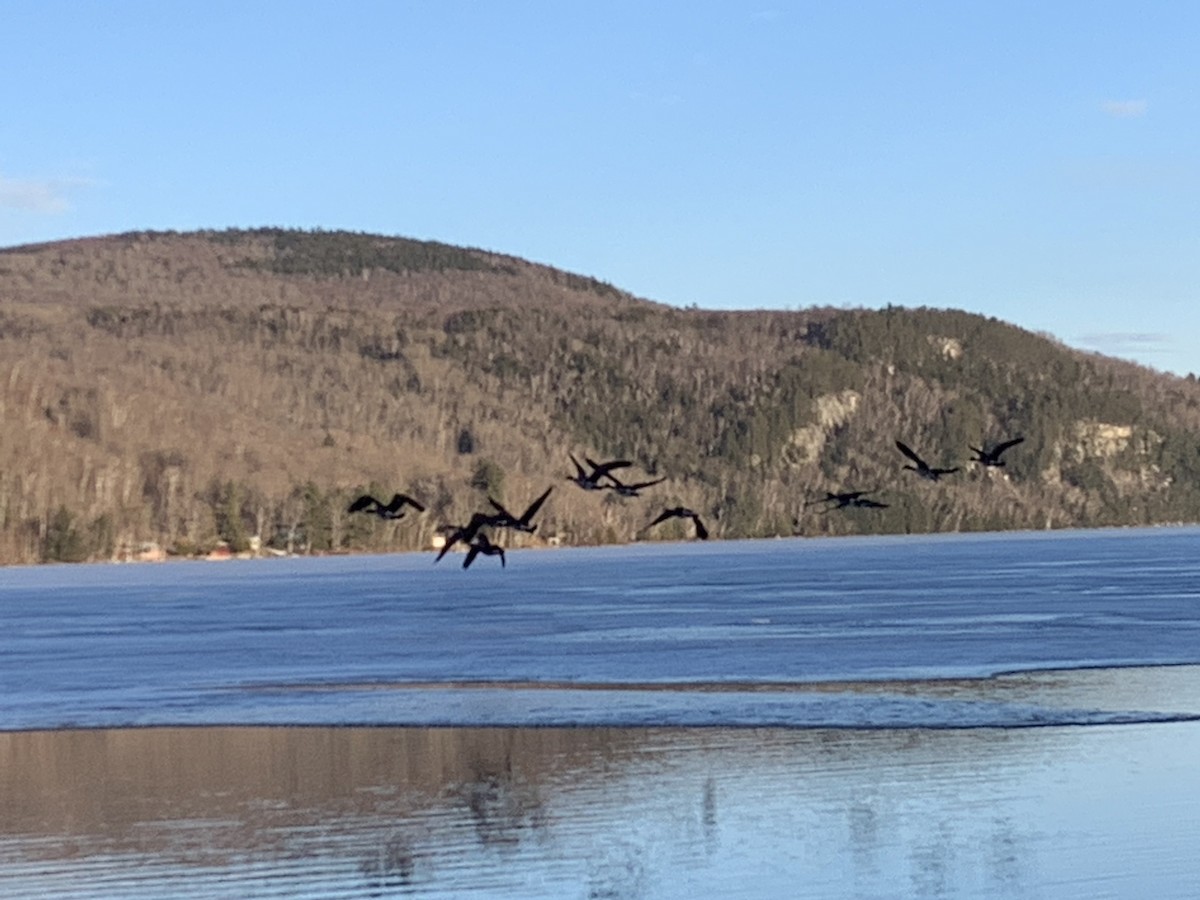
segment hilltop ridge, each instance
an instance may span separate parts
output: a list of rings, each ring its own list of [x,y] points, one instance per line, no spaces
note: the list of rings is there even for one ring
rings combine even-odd
[[[1196,521],[1200,516],[1200,391],[1195,382],[1071,348],[1005,322],[953,310],[910,309],[719,312],[673,308],[636,297],[602,281],[492,252],[425,241],[341,232],[260,229],[179,233],[145,232],[0,249],[0,419],[0,562],[111,557],[121,546],[153,541],[183,553],[250,539],[316,551],[428,547],[437,524],[464,520],[492,493],[520,506],[554,484],[538,534],[571,543],[631,540],[664,505],[685,505],[702,513],[717,537],[1059,527]],[[633,459],[635,472],[668,479],[639,498],[586,494],[567,484],[570,452]],[[365,490],[420,495],[431,509],[417,519],[385,525],[345,514],[349,497]],[[964,471],[933,486],[904,476],[897,438],[934,463],[957,461]],[[824,513],[804,505],[824,492],[854,488],[877,490],[889,506]],[[968,466],[969,447],[1020,433],[1028,438],[998,471]]]

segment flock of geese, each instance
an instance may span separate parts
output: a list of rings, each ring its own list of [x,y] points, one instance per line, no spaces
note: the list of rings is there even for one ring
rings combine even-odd
[[[876,492],[871,490],[856,490],[840,492],[827,492],[824,497],[809,501],[806,506],[825,504],[825,511],[850,508],[887,508],[888,504],[872,499],[866,495]],[[960,467],[943,468],[932,466],[910,447],[897,439],[894,446],[910,461],[902,467],[914,472],[926,480],[937,482],[944,476],[960,472]],[[969,447],[973,454],[970,460],[986,468],[1000,468],[1006,466],[1002,457],[1005,452],[1025,440],[1024,436],[1018,436],[986,447]]]
[[[445,538],[434,562],[440,561],[456,544],[467,548],[462,567],[467,569],[480,556],[499,556],[502,568],[507,564],[503,546],[493,541],[486,529],[508,529],[533,535],[537,528],[533,520],[553,490],[550,486],[519,515],[515,515],[492,496],[487,497],[491,512],[474,512],[466,524],[443,524],[437,529]],[[626,499],[640,497],[642,491],[666,480],[666,476],[639,482],[624,482],[611,473],[615,470],[630,467],[633,462],[621,459],[602,462],[597,462],[585,456],[584,463],[569,455],[576,473],[566,478],[585,491],[610,490]],[[384,520],[403,520],[410,508],[419,513],[426,511],[426,506],[408,494],[396,493],[387,504],[370,495],[361,495],[349,505],[347,512],[373,514]],[[648,529],[672,518],[686,518],[693,522],[696,538],[707,539],[710,534],[697,513],[685,507],[679,506],[665,509],[642,530]]]
[[[474,512],[465,525],[442,525],[437,528],[445,537],[434,563],[439,561],[457,544],[467,549],[462,566],[465,570],[480,556],[498,556],[502,567],[506,566],[505,549],[489,537],[487,529],[509,529],[528,534],[535,534],[537,527],[533,520],[553,490],[550,486],[517,517],[492,496],[487,497],[491,512]],[[641,482],[623,482],[612,472],[632,466],[632,461],[620,459],[598,463],[585,456],[583,464],[572,454],[568,454],[576,472],[566,478],[584,491],[610,490],[623,498],[640,498],[642,491],[665,481],[665,476]],[[426,511],[426,506],[406,493],[396,493],[387,504],[369,495],[361,495],[350,504],[347,512],[373,514],[384,520],[402,520],[410,507],[418,513]],[[824,497],[809,501],[806,505],[825,505],[825,511],[850,508],[883,509],[889,505],[869,497],[873,490],[850,490],[838,492],[827,492]],[[941,468],[930,465],[906,444],[896,439],[895,446],[909,461],[903,468],[933,482],[960,471],[959,467]],[[986,468],[1004,467],[1003,453],[1025,440],[1021,435],[990,446],[969,448],[975,456],[970,459]],[[664,509],[641,530],[646,530],[674,518],[691,519],[696,539],[707,540],[709,532],[697,512],[682,506]]]

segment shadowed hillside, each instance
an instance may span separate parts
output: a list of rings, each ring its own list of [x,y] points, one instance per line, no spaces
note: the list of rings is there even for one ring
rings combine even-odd
[[[715,537],[1056,527],[1200,520],[1200,390],[1195,383],[1064,346],[990,318],[935,310],[739,312],[680,310],[640,300],[602,282],[480,250],[361,234],[264,230],[116,236],[0,250],[0,561],[104,559],[149,540],[182,553],[205,551],[221,540],[240,550],[256,536],[267,546],[304,552],[428,547],[439,523],[463,522],[492,495],[517,511],[552,484],[556,488],[538,516],[538,535],[506,541],[588,543],[688,536],[679,521],[640,531],[665,506],[686,505],[703,515]],[[569,485],[571,454],[633,460],[626,481],[668,477],[636,499]],[[394,523],[345,513],[349,500],[366,489],[384,499],[399,490],[421,498],[429,511]],[[813,498],[848,489],[870,489],[887,508],[825,511]],[[963,467],[935,484],[902,469],[898,438],[935,464]],[[1024,434],[1000,470],[969,463],[969,448]]]

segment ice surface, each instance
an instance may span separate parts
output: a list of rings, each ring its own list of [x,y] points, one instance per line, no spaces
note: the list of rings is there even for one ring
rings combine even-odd
[[[507,569],[479,564],[464,572],[453,557],[436,566],[429,554],[116,566],[58,566],[9,569],[0,573],[0,729],[180,724],[550,724],[997,727],[1149,721],[1192,717],[1200,711],[1195,664],[1200,664],[1200,530],[1177,529],[631,545],[614,548],[512,551]],[[1165,666],[1152,676],[1085,674],[1096,668]],[[1000,673],[1047,673],[1062,668],[1073,674],[993,678]]]

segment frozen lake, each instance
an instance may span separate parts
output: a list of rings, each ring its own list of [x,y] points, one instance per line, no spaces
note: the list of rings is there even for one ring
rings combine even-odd
[[[1200,553],[1200,529],[1147,530],[677,544],[510,553],[507,569],[486,558],[464,572],[453,555],[435,566],[430,555],[11,569],[0,571],[0,731],[5,827],[0,833],[0,896],[437,896],[1192,897],[1200,894],[1190,838],[1200,831]]]

